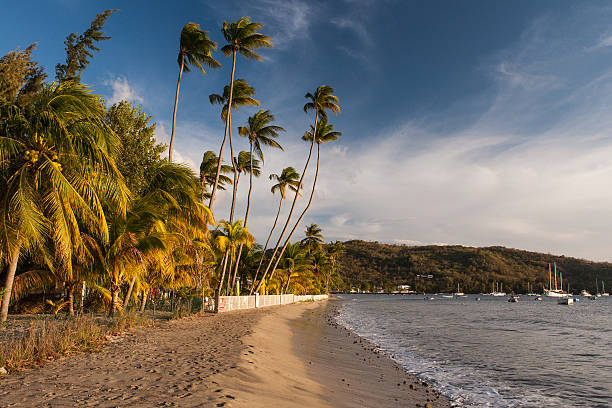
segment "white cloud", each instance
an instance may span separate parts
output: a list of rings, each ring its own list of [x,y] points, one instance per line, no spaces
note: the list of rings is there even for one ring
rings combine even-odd
[[[294,0],[263,0],[250,6],[252,9],[266,17],[266,28],[261,31],[272,37],[275,49],[283,49],[288,47],[290,43],[297,39],[309,38],[309,32],[310,22],[312,15],[312,10],[308,1]]]
[[[104,82],[104,85],[110,87],[113,93],[108,97],[107,101],[109,105],[114,104],[123,100],[140,104],[144,102],[144,98],[140,95],[128,81],[125,77],[117,76],[119,77],[112,77]]]
[[[364,24],[354,18],[345,17],[333,18],[331,22],[341,28],[348,29],[355,33],[357,36],[365,46],[372,46],[374,42]]]

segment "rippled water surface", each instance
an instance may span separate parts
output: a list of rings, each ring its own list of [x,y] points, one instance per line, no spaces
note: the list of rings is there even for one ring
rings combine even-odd
[[[538,303],[533,297],[522,297],[518,303],[508,303],[506,299],[483,296],[451,299],[434,296],[435,300],[424,300],[423,295],[342,295],[343,302],[338,321],[389,353],[410,372],[431,383],[454,401],[457,406],[526,407],[612,407],[612,299],[603,297],[593,301],[583,298],[576,304],[569,306],[558,305],[556,300],[548,299]]]

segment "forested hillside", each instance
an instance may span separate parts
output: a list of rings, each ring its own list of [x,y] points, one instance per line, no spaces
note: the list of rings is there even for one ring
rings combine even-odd
[[[612,264],[501,247],[486,247],[480,248],[457,246],[411,246],[393,245],[353,240],[344,243],[345,250],[339,261],[338,271],[342,279],[338,286],[339,290],[349,290],[353,287],[365,290],[373,290],[377,287],[382,287],[386,290],[394,290],[398,284],[408,284],[419,291],[436,292],[451,292],[456,290],[458,283],[462,291],[469,293],[490,292],[495,281],[502,283],[504,291],[509,292],[523,293],[527,291],[527,282],[540,293],[543,285],[548,285],[548,275],[547,264],[556,262],[558,272],[562,273],[565,290],[569,282],[571,291],[577,293],[584,288],[594,292],[596,279],[601,290],[601,281],[605,280],[606,288],[612,289]],[[433,275],[432,278],[417,277],[417,275]]]

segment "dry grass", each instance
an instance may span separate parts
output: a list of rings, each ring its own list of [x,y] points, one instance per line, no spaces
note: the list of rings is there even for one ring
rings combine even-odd
[[[4,367],[10,372],[44,364],[60,357],[82,352],[97,351],[101,349],[109,335],[116,335],[125,332],[133,327],[151,325],[151,320],[137,313],[124,313],[113,319],[101,319],[89,316],[83,316],[66,319],[50,319],[30,321],[29,327],[22,331],[3,336],[0,342],[0,367]]]

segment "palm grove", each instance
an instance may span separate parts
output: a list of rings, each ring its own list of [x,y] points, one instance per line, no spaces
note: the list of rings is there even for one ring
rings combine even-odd
[[[230,59],[229,84],[220,87],[222,93],[209,95],[211,104],[219,107],[224,129],[218,148],[204,152],[198,175],[188,167],[173,162],[174,143],[181,140],[175,129],[182,75],[193,72],[204,74],[210,69],[221,69],[216,42],[196,23],[186,23],[179,36],[178,75],[167,158],[161,156],[167,147],[155,141],[155,122],[138,107],[124,100],[107,108],[105,102],[81,81],[81,75],[91,61],[101,42],[110,38],[103,33],[104,23],[117,10],[108,10],[96,16],[87,31],[66,37],[66,61],[57,65],[54,80],[31,58],[36,43],[24,50],[14,50],[0,58],[0,263],[3,279],[1,319],[6,321],[10,307],[28,295],[51,290],[61,291],[69,314],[82,312],[83,305],[105,309],[112,314],[133,306],[143,311],[150,302],[184,292],[194,296],[260,293],[324,293],[337,278],[335,261],[343,249],[338,242],[324,251],[321,230],[315,223],[307,228],[304,241],[290,243],[313,201],[324,145],[341,136],[328,121],[328,113],[341,113],[333,88],[324,85],[307,94],[303,112],[312,115],[313,126],[303,135],[306,161],[300,174],[292,165],[270,175],[272,195],[278,197],[278,211],[264,246],[258,245],[248,228],[249,216],[258,209],[258,202],[252,202],[253,178],[266,173],[265,154],[282,154],[281,137],[284,131],[270,111],[261,107],[253,86],[240,76],[244,59],[261,61],[260,50],[273,47],[272,39],[261,32],[264,26],[245,17],[223,24],[221,53]],[[230,214],[213,213],[216,196],[231,193]],[[236,213],[238,188],[248,188],[245,214]],[[241,105],[255,107],[252,116],[232,120]],[[311,188],[305,188],[304,178],[309,171],[315,176]],[[286,220],[280,219],[282,205],[291,202]],[[85,293],[87,302],[75,301],[76,296]],[[278,237],[273,247],[271,237],[276,233]],[[249,150],[238,151],[240,142]],[[295,212],[303,201],[304,209]]]

